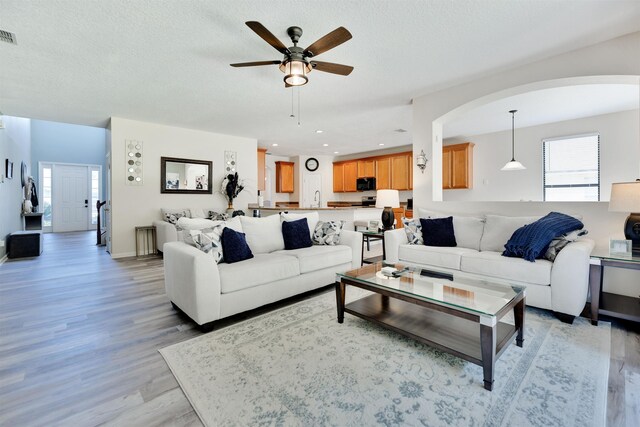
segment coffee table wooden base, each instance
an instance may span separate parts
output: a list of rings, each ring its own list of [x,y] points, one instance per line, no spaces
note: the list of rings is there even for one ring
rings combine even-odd
[[[412,301],[404,295],[385,295],[386,291],[365,286],[359,283],[348,281],[349,285],[365,288],[376,293],[345,305],[344,301],[346,286],[345,279],[336,285],[338,323],[343,323],[345,312],[373,322],[396,332],[483,367],[485,389],[492,390],[494,381],[494,372],[495,362],[514,339],[519,347],[523,346],[524,314],[525,298],[514,301],[501,312],[499,318],[513,308],[517,325],[497,321],[496,325],[485,325],[480,323],[479,316],[460,311],[453,314],[454,309],[423,301]]]

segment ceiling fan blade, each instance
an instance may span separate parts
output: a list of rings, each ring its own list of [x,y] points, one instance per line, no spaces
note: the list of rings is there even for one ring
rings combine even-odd
[[[288,54],[290,53],[287,47],[277,38],[265,27],[260,23],[256,21],[247,21],[246,25],[250,28],[264,40],[273,47],[280,52],[284,54]]]
[[[248,67],[257,66],[272,65],[279,64],[282,62],[278,60],[273,60],[271,61],[263,61],[251,62],[239,63],[229,64],[233,67]]]
[[[339,27],[321,38],[305,49],[303,53],[304,56],[309,57],[317,56],[351,39],[352,37],[351,33],[343,27]]]
[[[340,75],[347,76],[353,71],[354,67],[340,64],[326,62],[312,61],[311,60],[311,64],[315,70],[336,74]]]

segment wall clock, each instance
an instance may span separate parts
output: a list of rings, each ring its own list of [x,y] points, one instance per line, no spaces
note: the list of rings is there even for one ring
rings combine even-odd
[[[319,163],[317,159],[315,158],[310,158],[306,160],[305,165],[305,166],[307,170],[312,172],[317,170],[319,166]]]

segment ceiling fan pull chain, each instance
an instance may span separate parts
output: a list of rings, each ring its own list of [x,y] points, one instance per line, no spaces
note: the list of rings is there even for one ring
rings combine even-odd
[[[300,87],[296,88],[298,95],[298,126],[300,126]]]
[[[294,118],[295,117],[294,112],[294,92],[292,89],[291,93],[292,97],[291,98],[291,113],[290,118]]]

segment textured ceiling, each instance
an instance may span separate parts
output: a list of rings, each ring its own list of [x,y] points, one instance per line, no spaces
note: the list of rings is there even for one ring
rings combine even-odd
[[[617,112],[638,109],[640,101],[640,91],[638,85],[628,84],[586,84],[588,85],[570,86],[534,91],[505,98],[484,105],[473,110],[453,121],[445,124],[444,129],[444,137],[466,137],[511,129],[511,115],[508,110],[516,109],[515,122],[517,128],[588,117]]]
[[[400,127],[411,131],[410,101],[415,96],[515,66],[640,30],[640,1],[479,0],[475,1],[409,0],[314,1],[308,0],[274,1],[30,0],[0,0],[0,29],[16,33],[18,45],[0,43],[0,109],[4,114],[103,127],[110,116],[114,116],[255,138],[265,147],[278,142],[279,147],[269,149],[276,154],[344,154],[375,149],[382,142],[388,147],[411,144],[411,133],[393,132]],[[283,87],[283,75],[276,66],[234,69],[227,64],[234,62],[279,59],[280,55],[243,24],[250,19],[260,21],[287,45],[286,27],[297,24],[305,31],[299,44],[306,46],[340,25],[348,28],[354,39],[320,56],[318,60],[352,65],[356,68],[348,78],[314,71],[309,76],[309,84],[301,88],[301,125],[290,118],[292,91]]]

